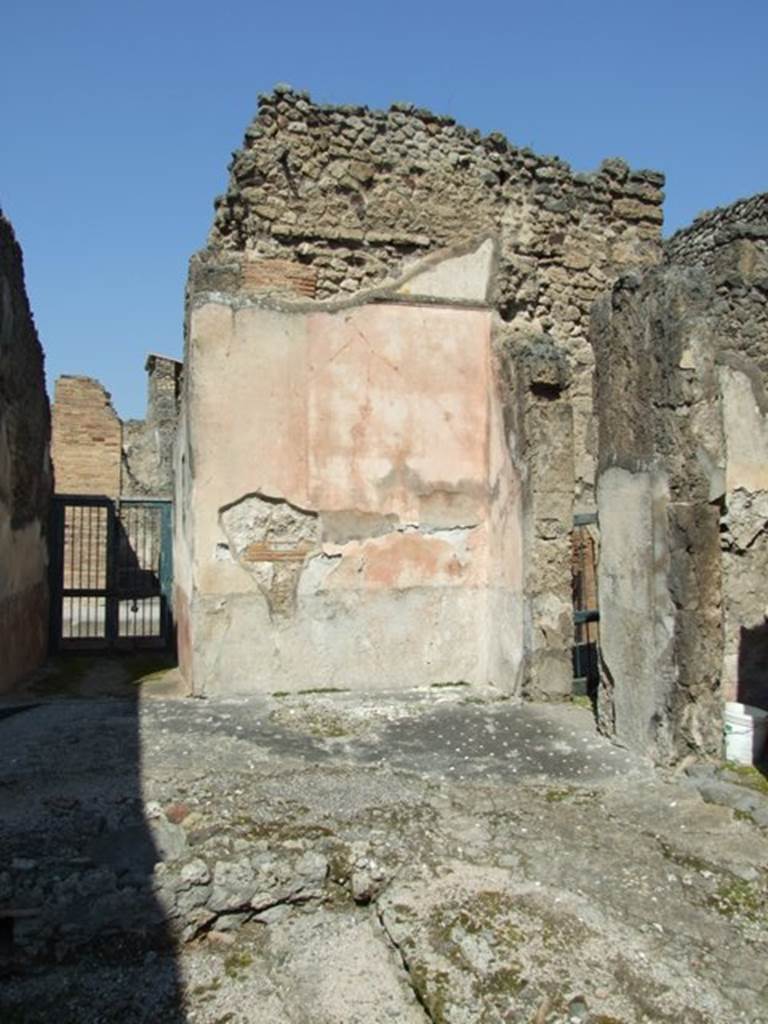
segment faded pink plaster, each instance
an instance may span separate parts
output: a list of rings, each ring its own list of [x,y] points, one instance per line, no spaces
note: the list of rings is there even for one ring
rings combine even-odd
[[[353,508],[398,516],[405,522],[421,520],[422,501],[438,489],[459,491],[474,497],[479,518],[486,505],[488,352],[490,344],[490,315],[486,311],[378,304],[335,315],[320,313],[309,316],[309,491],[311,507],[321,509]]]
[[[324,589],[403,589],[425,585],[479,587],[486,583],[487,551],[487,534],[483,525],[467,531],[466,543],[462,548],[438,536],[413,532],[399,532],[368,540],[351,542],[345,545],[324,545],[324,552],[330,555],[341,554],[341,559],[324,580]]]
[[[191,360],[199,369],[195,375],[193,401],[197,461],[195,471],[196,488],[211,496],[219,507],[254,489],[286,498],[303,507],[307,506],[307,344],[306,317],[293,316],[288,324],[283,314],[251,307],[235,311],[224,305],[208,304],[193,313],[191,332]]]
[[[211,304],[194,312],[191,333],[192,356],[195,362],[193,507],[196,520],[198,585],[211,592],[247,591],[252,585],[237,566],[211,565],[210,558],[220,537],[218,510],[246,494],[260,492],[318,512],[347,510],[396,516],[401,524],[475,527],[488,519],[490,496],[488,473],[490,315],[486,310],[381,304],[353,308],[343,313],[284,314],[252,307],[238,310]],[[390,556],[406,559],[401,570],[363,572],[363,579],[376,590],[387,575],[401,585],[480,585],[486,565],[487,531],[478,532],[469,546],[475,565],[445,571],[442,561],[431,558],[436,540],[416,535],[400,546],[389,540]],[[425,545],[418,571],[414,568],[414,548]]]
[[[185,480],[176,543],[181,612],[180,646],[188,680],[194,667],[196,692],[304,687],[308,671],[324,685],[384,688],[462,679],[478,685],[492,682],[513,693],[519,685],[522,645],[520,491],[492,364],[491,317],[487,309],[380,302],[336,312],[283,311],[256,305],[231,306],[211,302],[191,309],[185,416],[177,482]],[[307,550],[303,560],[243,562],[241,552],[266,550],[263,508],[273,499],[318,516],[317,529],[295,534]],[[221,523],[222,510],[252,496],[239,523],[237,545]],[[287,537],[277,537],[281,551],[293,551],[289,525]],[[278,618],[268,595],[280,596]]]

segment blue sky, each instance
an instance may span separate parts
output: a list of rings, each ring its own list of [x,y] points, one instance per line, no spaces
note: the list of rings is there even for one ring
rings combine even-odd
[[[6,0],[0,25],[0,205],[12,220],[24,249],[28,289],[47,358],[49,389],[60,373],[84,373],[102,379],[122,416],[143,416],[147,351],[181,355],[183,294],[188,256],[204,244],[212,215],[212,199],[226,187],[226,166],[256,108],[256,95],[282,80],[309,91],[317,101],[388,106],[393,100],[410,100],[484,131],[501,130],[515,143],[564,158],[577,170],[593,170],[605,156],[623,156],[632,166],[657,168],[667,173],[666,232],[687,223],[701,211],[768,188],[768,135],[765,112],[768,99],[768,5],[760,0],[608,2],[455,2],[319,3],[200,2],[196,0],[25,2]]]

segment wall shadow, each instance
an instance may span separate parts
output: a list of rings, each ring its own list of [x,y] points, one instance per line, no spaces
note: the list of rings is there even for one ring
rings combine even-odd
[[[741,627],[740,631],[737,676],[737,698],[739,702],[768,710],[768,621],[751,628]]]
[[[768,622],[764,622],[752,628],[741,627],[740,631],[737,676],[737,700],[741,703],[768,710]],[[768,742],[759,750],[754,750],[755,766],[768,779]]]
[[[155,821],[147,820],[142,783],[141,706],[137,686],[106,685],[104,694],[81,698],[89,672],[98,671],[86,657],[76,655],[60,657],[29,684],[22,695],[0,699],[0,1019],[5,1024],[24,1024],[100,1022],[186,1024],[174,929],[157,897],[156,867],[161,861],[163,838]]]

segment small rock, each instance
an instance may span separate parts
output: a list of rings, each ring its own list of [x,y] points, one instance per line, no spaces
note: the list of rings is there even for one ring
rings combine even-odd
[[[187,837],[184,829],[179,825],[173,824],[163,816],[150,818],[150,827],[154,844],[161,859],[168,862],[179,860],[186,854],[188,847]]]
[[[583,1024],[587,1019],[589,1015],[589,1011],[587,1003],[583,996],[579,995],[570,998],[568,1005],[568,1016],[569,1024]]]
[[[363,870],[353,870],[350,879],[350,887],[352,896],[355,902],[361,904],[368,904],[381,892],[385,878],[384,873],[373,863],[370,868]]]
[[[190,809],[186,804],[179,802],[175,802],[167,805],[164,811],[165,816],[171,823],[179,825],[190,815]]]
[[[206,885],[211,879],[211,874],[207,864],[203,860],[196,858],[183,866],[181,870],[181,880],[190,885]]]
[[[220,916],[217,920],[217,930],[220,932],[229,932],[237,929],[250,919],[252,915],[247,912],[238,912],[236,913],[231,913]]]
[[[254,920],[266,924],[274,924],[285,918],[289,911],[289,906],[281,904],[266,909],[254,915]]]
[[[213,872],[213,889],[209,903],[212,910],[222,912],[228,909],[248,905],[252,896],[254,887],[253,871],[248,858],[244,857],[237,861],[216,861]]]
[[[324,882],[328,874],[329,868],[327,859],[322,855],[313,851],[307,851],[299,860],[296,865],[296,870],[299,875],[311,882],[320,884]]]

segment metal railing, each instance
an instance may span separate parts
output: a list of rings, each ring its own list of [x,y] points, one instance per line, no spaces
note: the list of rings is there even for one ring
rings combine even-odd
[[[158,499],[113,499],[92,496],[60,495],[54,498],[50,533],[51,553],[51,641],[53,649],[104,647],[163,646],[170,642],[172,631],[170,607],[172,574],[171,502]]]

